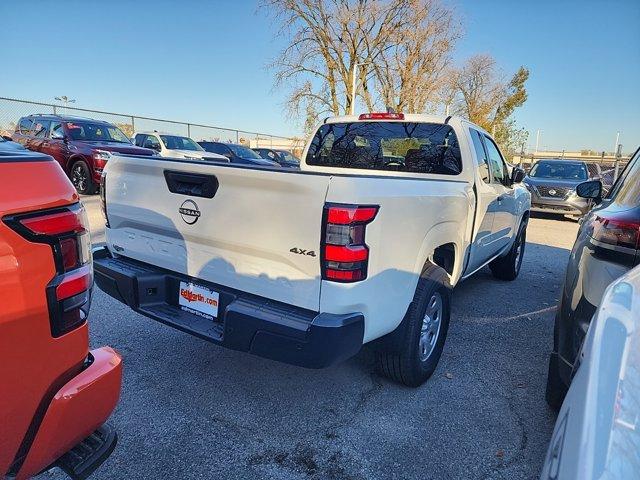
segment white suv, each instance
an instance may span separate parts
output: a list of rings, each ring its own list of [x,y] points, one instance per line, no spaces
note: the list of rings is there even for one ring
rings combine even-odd
[[[181,158],[196,160],[202,159],[228,163],[229,159],[222,155],[207,152],[191,138],[184,136],[169,134],[164,134],[155,132],[141,132],[135,134],[133,140],[135,145],[154,150],[162,157]]]

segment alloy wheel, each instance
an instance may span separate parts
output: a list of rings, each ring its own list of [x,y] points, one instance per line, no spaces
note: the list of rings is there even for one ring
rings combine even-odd
[[[421,361],[426,361],[434,350],[440,331],[443,309],[443,302],[441,294],[435,291],[429,300],[422,323],[419,344],[419,353]]]

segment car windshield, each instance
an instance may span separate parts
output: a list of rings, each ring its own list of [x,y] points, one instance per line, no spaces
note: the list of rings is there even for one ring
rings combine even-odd
[[[569,180],[588,180],[588,175],[587,170],[584,164],[579,163],[557,162],[538,162],[532,169],[529,175],[536,178],[560,179]]]
[[[84,122],[77,122],[66,122],[66,127],[70,137],[72,140],[89,141],[98,141],[116,143],[122,143],[131,144],[130,140],[120,129],[115,126],[107,124]]]
[[[279,150],[277,151],[284,160],[284,161],[297,164],[299,163],[299,159],[297,158],[289,152],[284,150]]]
[[[457,138],[451,125],[430,123],[400,122],[355,122],[325,124],[319,128],[312,141],[307,154],[306,163],[310,165],[338,168],[350,168],[453,175],[459,174],[462,169],[461,155]]]
[[[193,140],[188,137],[168,135],[160,135],[161,140],[167,149],[174,150],[204,151],[204,149]]]
[[[233,152],[233,153],[239,157],[247,159],[262,159],[262,157],[255,152],[249,148],[242,146],[234,144],[226,144]]]

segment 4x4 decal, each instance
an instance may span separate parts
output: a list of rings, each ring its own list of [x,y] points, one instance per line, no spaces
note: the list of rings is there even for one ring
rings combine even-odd
[[[289,251],[296,254],[304,255],[313,257],[317,256],[314,250],[309,251],[295,247],[294,247],[289,250]]]

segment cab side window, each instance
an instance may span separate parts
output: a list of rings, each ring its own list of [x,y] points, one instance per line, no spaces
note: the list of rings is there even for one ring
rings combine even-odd
[[[470,128],[470,131],[477,159],[478,169],[480,176],[485,183],[491,183],[490,169],[481,134],[476,130]]]
[[[160,150],[160,145],[159,141],[155,136],[149,135],[145,138],[143,146],[144,148],[148,148],[156,150]]]
[[[143,146],[144,140],[146,136],[147,135],[140,134],[136,134],[135,136],[134,143],[136,146],[141,147]]]
[[[18,130],[20,134],[25,135],[32,135],[33,123],[32,119],[26,118],[22,118],[24,119],[21,119],[18,126]]]
[[[50,132],[50,138],[53,139],[63,139],[64,137],[64,131],[63,126],[61,122],[59,122],[55,121],[51,123]]]
[[[44,138],[48,136],[49,127],[51,122],[48,120],[41,120],[34,123],[34,128],[32,133],[35,137]]]
[[[498,183],[506,185],[506,166],[501,154],[492,139],[485,135],[484,138],[491,168],[492,178],[493,183]]]

